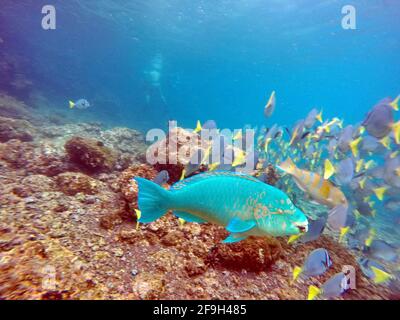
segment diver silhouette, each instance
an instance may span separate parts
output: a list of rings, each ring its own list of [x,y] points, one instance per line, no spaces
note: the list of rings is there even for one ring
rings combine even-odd
[[[168,115],[168,106],[164,95],[162,90],[161,83],[162,74],[163,68],[163,56],[160,54],[156,54],[154,58],[151,61],[149,68],[143,72],[144,76],[145,84],[144,89],[145,101],[146,113],[150,112],[155,111],[157,115],[163,117]]]

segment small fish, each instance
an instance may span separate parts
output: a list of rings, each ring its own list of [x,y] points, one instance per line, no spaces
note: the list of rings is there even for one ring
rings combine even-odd
[[[306,259],[304,264],[301,268],[296,266],[293,271],[293,282],[301,275],[307,278],[309,277],[321,275],[327,271],[332,264],[329,254],[327,250],[323,248],[319,248],[312,251]]]
[[[322,123],[322,109],[320,113],[319,114],[317,109],[313,108],[309,113],[306,118],[304,122],[305,127],[308,129],[309,129],[314,126],[314,125],[316,121],[317,120]]]
[[[276,100],[275,96],[275,92],[274,90],[271,94],[269,99],[267,103],[264,108],[264,114],[266,118],[270,117],[273,113],[275,108]]]
[[[213,120],[207,120],[202,126],[202,130],[206,130],[204,129],[210,130],[217,129],[217,125],[215,121]]]
[[[159,185],[162,185],[168,182],[169,179],[169,175],[167,170],[161,170],[153,180],[153,182]]]
[[[364,257],[363,257],[356,259],[359,264],[362,271],[366,277],[373,280],[376,284],[380,284],[381,283],[386,282],[391,279],[392,275],[390,275],[383,265],[380,264],[374,261]]]
[[[347,204],[343,205],[339,205],[335,207],[329,211],[328,216],[327,222],[330,227],[335,230],[339,231],[346,226],[347,219],[348,215],[348,208],[349,208]]]
[[[354,169],[355,171],[354,164],[352,158],[348,158],[339,162],[336,169],[336,173],[335,177],[337,182],[341,185],[347,185],[350,183],[354,176]]]
[[[312,300],[319,296],[326,298],[332,298],[339,297],[349,289],[349,281],[344,273],[341,272],[336,274],[326,281],[320,289],[315,286],[310,286],[308,296],[308,300]]]
[[[380,145],[379,144],[379,140],[372,136],[365,136],[362,141],[362,143],[360,149],[367,152],[374,152],[379,149]]]
[[[301,236],[300,241],[300,242],[305,243],[313,241],[319,238],[320,236],[323,232],[325,228],[327,220],[325,217],[321,217],[315,220],[309,219],[309,225],[308,230],[305,234]]]
[[[381,139],[388,135],[391,130],[394,130],[395,135],[399,135],[400,127],[399,125],[394,123],[394,119],[393,112],[394,107],[390,103],[393,101],[389,98],[385,98],[375,105],[372,109],[367,115],[362,125],[366,128],[366,130],[370,135],[375,137]]]
[[[345,127],[339,137],[337,145],[339,150],[345,153],[349,150],[350,144],[350,143],[353,139],[353,135],[354,129],[352,125],[349,125]]]
[[[89,102],[85,99],[80,99],[75,102],[71,101],[69,101],[69,106],[72,110],[74,108],[81,109],[86,109],[90,107],[91,106]]]
[[[364,248],[363,252],[369,256],[369,257],[377,259],[380,259],[391,262],[396,262],[398,259],[398,253],[397,255],[398,248],[397,248],[383,240],[378,239],[372,241],[369,246],[367,244]]]
[[[333,208],[339,205],[347,205],[347,200],[342,191],[338,188],[333,185],[330,181],[326,180],[322,177],[316,173],[297,168],[296,166],[290,158],[287,158],[284,162],[279,165],[278,168],[287,173],[291,175],[300,189],[308,194],[316,201],[321,204],[323,204]]]
[[[280,190],[262,182],[256,178],[248,175],[224,171],[216,171],[199,174],[174,184],[169,191],[144,178],[135,177],[139,189],[138,198],[138,206],[142,213],[139,221],[145,223],[152,222],[172,210],[176,216],[188,222],[209,222],[224,226],[230,234],[224,241],[228,243],[240,241],[251,235],[258,236],[280,236],[297,234],[307,232],[308,228],[307,216],[295,207],[286,194]]]

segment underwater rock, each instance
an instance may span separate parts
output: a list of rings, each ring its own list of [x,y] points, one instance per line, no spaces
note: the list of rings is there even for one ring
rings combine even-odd
[[[131,216],[137,206],[137,196],[138,190],[136,182],[132,179],[136,176],[144,177],[144,178],[152,180],[156,177],[157,173],[153,168],[145,164],[141,164],[139,165],[134,165],[123,171],[118,178],[114,187],[115,190],[121,192],[123,197],[126,201],[131,213],[129,215]]]
[[[29,119],[33,118],[31,111],[30,113],[28,107],[25,103],[3,93],[0,93],[0,116],[5,117],[17,119]]]
[[[162,274],[157,274],[144,272],[137,275],[134,279],[132,286],[133,292],[137,294],[138,298],[145,300],[153,300],[159,298],[164,290],[165,282],[164,278]]]
[[[26,159],[26,155],[32,155],[34,151],[34,146],[30,143],[26,142],[22,142],[19,140],[14,139],[7,141],[7,143],[0,143],[0,158],[8,163],[11,167],[16,168],[20,168],[25,166],[28,164],[28,160]]]
[[[27,142],[28,141],[32,141],[35,134],[35,129],[29,122],[25,120],[15,119],[0,117],[0,142],[6,142],[12,139],[17,139],[21,141]]]
[[[234,270],[261,271],[265,270],[269,267],[276,261],[279,259],[282,249],[280,243],[276,240],[272,238],[263,239],[250,237],[248,239],[235,243],[230,244],[218,243],[211,251],[207,259],[208,263],[215,267],[229,268]]]
[[[35,193],[40,192],[52,191],[55,187],[54,181],[50,178],[44,175],[29,175],[22,179],[21,183],[16,187],[13,188],[13,192],[17,195],[25,198]]]
[[[105,131],[101,131],[100,135],[100,139],[109,147],[122,153],[128,153],[134,155],[145,154],[145,149],[144,138],[142,134],[138,131],[133,129],[117,127]]]
[[[199,150],[206,151],[210,144],[210,142],[202,139],[197,133],[191,132],[181,128],[178,127],[171,129],[166,138],[159,141],[150,146],[147,151],[147,155],[162,160],[155,163],[154,168],[159,172],[163,170],[167,170],[169,174],[171,183],[172,182],[178,181],[181,175],[183,169],[193,155]]]
[[[111,171],[114,167],[117,160],[116,154],[110,149],[104,146],[102,142],[92,139],[78,137],[74,137],[67,141],[65,145],[65,149],[70,158],[71,161],[81,166],[85,169],[91,172],[106,172]]]
[[[13,139],[4,143],[0,143],[0,160],[4,160],[8,165],[11,168],[22,170],[26,174],[39,174],[49,176],[54,176],[60,173],[77,169],[74,165],[66,161],[65,156],[54,152],[47,152],[43,144],[38,145],[31,142],[22,142],[19,140]]]
[[[80,192],[85,194],[92,195],[96,194],[104,185],[101,181],[92,178],[82,173],[76,172],[66,172],[59,175],[55,177],[57,185],[59,190],[66,194],[66,195],[73,196]]]

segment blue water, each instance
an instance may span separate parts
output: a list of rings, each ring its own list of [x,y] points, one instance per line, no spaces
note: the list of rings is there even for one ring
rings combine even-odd
[[[68,100],[87,98],[95,107],[84,111],[105,122],[137,128],[165,127],[168,119],[176,119],[181,126],[194,127],[196,120],[216,119],[219,127],[239,128],[248,123],[255,125],[277,123],[290,126],[297,120],[303,118],[312,107],[323,108],[326,117],[338,116],[345,119],[345,123],[354,123],[362,120],[366,112],[380,99],[387,96],[395,97],[400,91],[400,3],[395,0],[343,0],[244,0],[226,1],[142,0],[128,1],[88,0],[50,1],[57,11],[56,30],[42,30],[41,25],[41,9],[47,2],[35,0],[12,1],[2,0],[0,14],[0,50],[26,58],[24,72],[33,82],[33,87],[49,98],[55,111],[68,108]],[[345,30],[341,28],[342,7],[347,4],[353,4],[357,11],[357,30]],[[151,70],[157,57],[162,60],[159,80],[161,95],[146,79],[145,72]],[[277,105],[273,118],[266,120],[263,116],[263,108],[272,90],[277,92]]]

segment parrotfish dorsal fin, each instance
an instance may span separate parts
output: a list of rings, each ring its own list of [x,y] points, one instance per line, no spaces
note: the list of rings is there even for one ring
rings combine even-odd
[[[231,177],[248,180],[259,183],[264,183],[255,177],[242,173],[238,173],[229,171],[217,170],[218,171],[207,172],[201,173],[183,180],[177,182],[171,186],[170,190],[173,191],[178,190],[185,186],[201,181],[209,177],[214,177],[219,176],[224,177]]]

